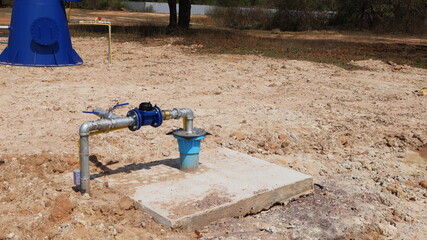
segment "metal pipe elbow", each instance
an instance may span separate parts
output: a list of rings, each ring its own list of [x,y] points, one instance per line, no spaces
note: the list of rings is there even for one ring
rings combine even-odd
[[[193,120],[194,118],[194,113],[191,109],[187,108],[182,109],[183,113],[184,111],[185,118],[187,118],[187,120]]]
[[[171,110],[170,109],[171,117],[171,118],[176,119],[181,118],[185,118],[189,120],[193,120],[194,118],[194,114],[192,110],[188,108],[175,108]]]
[[[92,122],[84,122],[80,127],[79,132],[80,136],[88,136],[90,133],[94,128],[94,123]]]

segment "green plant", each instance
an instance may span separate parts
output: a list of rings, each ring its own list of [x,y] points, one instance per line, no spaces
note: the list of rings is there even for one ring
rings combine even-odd
[[[224,26],[227,27],[239,29],[271,29],[273,17],[273,15],[270,11],[262,9],[256,8],[239,8],[219,7],[215,7],[207,14]]]
[[[337,2],[338,4],[338,14],[334,24],[338,25],[342,25],[354,28],[369,29],[378,31],[397,32],[422,33],[426,31],[427,3],[425,0],[360,0],[356,1],[352,0],[342,0]]]
[[[144,10],[144,12],[149,13],[154,13],[154,7],[151,5],[147,6],[146,6]]]

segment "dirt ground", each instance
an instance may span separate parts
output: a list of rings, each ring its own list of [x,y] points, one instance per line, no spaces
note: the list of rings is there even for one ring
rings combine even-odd
[[[427,87],[427,70],[403,66],[398,68],[379,61],[370,60],[351,63],[365,67],[369,70],[350,71],[331,65],[254,56],[197,54],[199,45],[189,47],[171,44],[179,39],[171,38],[166,40],[169,44],[144,44],[133,42],[114,43],[114,63],[110,66],[106,60],[106,38],[74,38],[74,47],[85,61],[84,65],[76,67],[46,68],[15,67],[0,65],[0,239],[245,239],[427,239],[427,158],[425,148],[427,144],[427,97],[417,90]],[[203,149],[226,147],[312,175],[316,182],[314,194],[296,200],[284,205],[278,205],[260,213],[239,218],[223,219],[195,232],[189,233],[168,229],[154,222],[147,214],[135,209],[132,202],[101,184],[93,183],[93,195],[83,197],[72,189],[71,171],[78,168],[78,128],[83,121],[96,120],[95,116],[81,113],[94,107],[107,108],[117,103],[129,102],[130,106],[118,109],[115,113],[123,115],[142,101],[150,101],[165,109],[180,107],[191,107],[196,113],[195,125],[213,133],[203,143]],[[178,157],[175,140],[165,134],[171,129],[182,126],[179,121],[169,121],[159,128],[146,127],[136,132],[124,130],[91,137],[91,153],[101,163],[91,165],[92,173],[102,172],[103,166],[112,169],[128,164],[148,162],[158,158]]]

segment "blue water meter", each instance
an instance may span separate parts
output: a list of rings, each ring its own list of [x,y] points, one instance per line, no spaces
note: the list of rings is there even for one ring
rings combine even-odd
[[[135,119],[134,124],[134,125],[129,127],[130,130],[133,131],[139,130],[142,126],[147,126],[149,125],[153,127],[158,127],[162,125],[163,119],[162,112],[160,108],[156,106],[153,107],[151,103],[149,102],[144,102],[139,105],[139,108],[136,108],[132,110],[127,113],[127,116]]]

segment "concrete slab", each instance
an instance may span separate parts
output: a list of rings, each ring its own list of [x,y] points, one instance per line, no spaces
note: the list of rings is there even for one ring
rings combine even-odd
[[[99,180],[106,182],[112,188],[132,198],[141,209],[152,215],[155,220],[169,227],[190,230],[200,228],[216,220],[227,217],[235,217],[258,212],[269,207],[278,202],[285,202],[292,198],[309,193],[313,190],[313,182],[312,177],[278,165],[270,163],[230,149],[217,149],[213,150],[202,150],[200,157],[200,169],[193,173],[185,173],[178,169],[177,159],[168,159],[145,164],[139,164],[128,166],[115,170],[104,176],[93,176]]]

